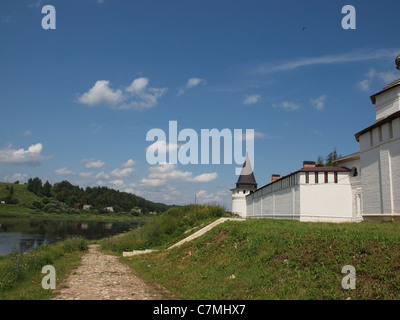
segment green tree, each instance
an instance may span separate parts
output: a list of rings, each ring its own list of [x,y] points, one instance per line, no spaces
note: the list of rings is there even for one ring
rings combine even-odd
[[[338,163],[334,162],[342,156],[338,154],[335,146],[334,149],[334,150],[325,157],[325,161],[324,163],[324,158],[321,156],[318,157],[317,161],[317,165],[328,166],[337,166],[337,164]]]
[[[18,198],[14,196],[10,195],[7,195],[4,200],[5,200],[5,203],[8,204],[18,204],[19,202]]]
[[[28,181],[27,189],[37,195],[40,196],[42,195],[42,181],[37,177],[33,179],[31,177]]]
[[[42,189],[43,196],[50,197],[51,197],[51,191],[52,187],[50,183],[47,180],[46,182],[43,186],[43,191]]]

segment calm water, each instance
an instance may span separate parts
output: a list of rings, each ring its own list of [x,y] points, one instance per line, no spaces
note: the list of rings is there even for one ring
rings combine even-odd
[[[128,231],[136,228],[144,223],[139,221],[129,222],[117,222],[89,221],[81,222],[68,220],[54,219],[30,218],[0,218],[0,256],[10,254],[16,247],[25,252],[33,247],[42,245],[44,243],[51,243],[68,238],[79,236],[89,240],[99,239]]]

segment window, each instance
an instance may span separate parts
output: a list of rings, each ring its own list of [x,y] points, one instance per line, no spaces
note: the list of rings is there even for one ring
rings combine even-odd
[[[352,170],[352,176],[354,177],[358,176],[358,171],[356,167],[353,167]]]
[[[328,183],[328,172],[325,172],[324,175],[324,182],[327,183]]]
[[[378,129],[379,142],[382,142],[382,128],[381,125]]]
[[[338,183],[338,172],[334,172],[334,183]]]
[[[389,139],[392,139],[393,137],[393,133],[392,122],[390,122],[392,121],[388,122]]]
[[[369,131],[370,145],[371,146],[373,146],[373,135],[372,131],[373,130]]]
[[[315,172],[315,183],[318,183],[318,172]]]
[[[306,172],[306,183],[309,183],[309,172]]]

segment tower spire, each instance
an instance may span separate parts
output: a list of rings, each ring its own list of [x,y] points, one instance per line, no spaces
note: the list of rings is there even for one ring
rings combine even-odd
[[[236,183],[236,188],[241,189],[249,190],[253,190],[257,189],[257,183],[255,179],[251,164],[247,152],[245,161],[243,165],[241,173]]]

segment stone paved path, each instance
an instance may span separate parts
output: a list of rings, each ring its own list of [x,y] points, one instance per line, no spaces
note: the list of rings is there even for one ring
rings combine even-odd
[[[116,256],[108,255],[98,251],[99,245],[89,245],[89,251],[82,259],[82,265],[72,272],[66,282],[60,284],[59,294],[52,300],[156,300],[173,299],[172,294],[163,287],[156,285],[147,285],[141,278],[134,274],[131,268],[120,262]]]

